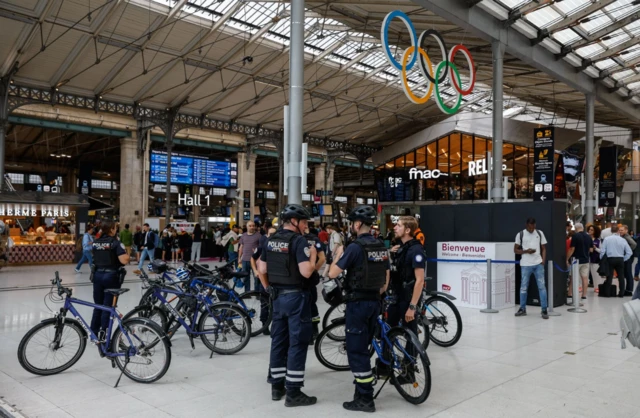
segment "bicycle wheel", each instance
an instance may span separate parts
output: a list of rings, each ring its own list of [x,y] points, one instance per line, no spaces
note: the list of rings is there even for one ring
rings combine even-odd
[[[418,316],[416,313],[416,321],[418,321],[418,331],[417,336],[420,343],[424,350],[428,348],[430,341],[430,328],[426,324],[422,317],[418,318]]]
[[[317,337],[314,345],[314,349],[316,356],[322,365],[332,370],[339,371],[346,371],[350,370],[348,362],[346,344],[345,323],[333,323],[324,329]]]
[[[171,362],[171,352],[169,340],[164,332],[156,323],[144,318],[133,318],[122,322],[122,326],[126,331],[126,336],[118,326],[111,340],[111,352],[121,354],[129,353],[130,357],[127,365],[125,356],[112,357],[113,361],[126,376],[139,383],[152,383],[161,378],[167,371]],[[129,338],[133,344],[129,343]]]
[[[201,334],[201,338],[206,347],[219,354],[229,355],[234,354],[242,350],[247,344],[251,336],[251,326],[245,312],[241,309],[228,304],[221,306],[212,305],[201,317],[198,323],[198,332],[207,334]]]
[[[426,324],[429,328],[430,339],[436,344],[443,347],[449,347],[455,345],[461,337],[463,326],[460,314],[454,304],[446,298],[441,296],[432,296],[426,300],[423,309],[422,315]]]
[[[414,333],[404,328],[396,327],[391,329],[387,335],[388,340],[391,341],[391,346],[385,343],[384,357],[390,361],[393,372],[391,380],[399,393],[409,402],[416,405],[424,402],[429,397],[431,386],[431,379],[429,363],[425,352]]]
[[[121,320],[124,321],[129,319],[138,317],[145,318],[149,319],[155,323],[160,326],[163,331],[166,330],[167,324],[167,316],[163,310],[155,306],[143,305],[135,308],[131,311],[126,314]]]
[[[265,293],[257,291],[249,291],[251,292],[246,292],[240,295],[240,297],[246,306],[247,313],[252,321],[252,331],[251,336],[254,337],[260,334],[268,328],[271,322],[272,316],[271,304],[269,302],[269,296]],[[267,317],[263,322],[261,318],[262,309],[267,311]]]
[[[51,375],[59,373],[73,366],[81,358],[86,346],[86,336],[77,321],[66,318],[61,330],[56,330],[57,319],[51,318],[38,324],[28,331],[22,339],[18,348],[18,358],[21,365],[25,370],[37,375]],[[56,348],[56,335],[59,344]]]
[[[332,320],[338,318],[345,316],[346,308],[346,302],[336,306],[332,306],[328,309],[323,318],[322,323],[322,328],[324,329],[328,327],[328,326],[332,324]]]

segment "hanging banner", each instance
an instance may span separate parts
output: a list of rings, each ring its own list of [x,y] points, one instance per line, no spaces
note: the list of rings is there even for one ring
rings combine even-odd
[[[616,207],[617,163],[617,146],[600,148],[599,161],[599,184],[598,207]]]
[[[534,129],[534,190],[533,197],[534,201],[554,200],[553,168],[554,162],[554,127],[547,127],[545,128],[538,128]]]

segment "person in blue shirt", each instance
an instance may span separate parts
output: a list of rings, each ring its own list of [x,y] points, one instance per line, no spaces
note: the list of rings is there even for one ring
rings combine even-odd
[[[615,296],[615,294],[610,294],[613,277],[613,271],[616,270],[619,284],[618,297],[624,297],[625,289],[625,271],[624,264],[632,255],[632,251],[627,241],[619,235],[619,230],[618,226],[614,224],[611,228],[612,235],[605,238],[601,247],[601,256],[606,254],[609,267],[609,273],[604,284],[604,294],[599,292],[599,297],[604,297]],[[629,276],[628,280],[632,280]]]
[[[93,247],[92,245],[94,241],[94,235],[95,231],[93,227],[88,227],[83,237],[82,244],[82,257],[74,269],[76,273],[80,273],[80,269],[85,261],[91,266],[93,263],[92,251]]]
[[[308,396],[300,390],[304,385],[305,366],[309,342],[312,337],[311,312],[310,303],[311,296],[309,279],[315,270],[317,256],[315,247],[309,247],[307,240],[302,237],[311,216],[305,208],[297,204],[288,204],[281,213],[280,218],[283,224],[282,228],[268,240],[263,248],[258,267],[261,282],[271,295],[273,310],[271,329],[271,344],[268,382],[272,385],[272,400],[276,401],[282,399],[286,392],[285,406],[290,407],[314,405],[318,398]]]
[[[389,282],[389,252],[382,242],[371,235],[371,227],[378,217],[375,209],[370,206],[363,205],[355,208],[348,217],[353,234],[358,238],[345,249],[341,246],[337,247],[329,273],[331,279],[337,278],[343,271],[347,270],[344,286],[346,291],[346,341],[348,362],[355,379],[355,391],[353,401],[342,403],[345,409],[352,411],[375,412],[373,383],[374,378],[371,366],[369,348],[380,312],[380,295],[385,292]]]

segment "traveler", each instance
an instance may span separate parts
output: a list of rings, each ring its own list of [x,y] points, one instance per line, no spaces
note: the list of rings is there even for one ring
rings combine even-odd
[[[213,239],[214,243],[214,260],[217,256],[220,262],[221,260],[222,262],[224,255],[224,250],[222,246],[222,227],[218,226],[214,229]]]
[[[169,229],[165,229],[162,233],[162,237],[161,241],[163,250],[162,253],[162,260],[166,262],[171,260],[172,250],[172,241]]]
[[[599,292],[599,286],[602,282],[602,278],[598,272],[600,259],[600,253],[601,241],[600,236],[601,232],[600,228],[596,225],[591,225],[587,228],[589,234],[592,239],[593,243],[593,250],[590,254],[590,271],[593,281],[594,292],[597,293]]]
[[[310,215],[303,206],[289,203],[280,214],[281,229],[269,238],[263,249],[258,267],[263,286],[268,289],[273,301],[273,316],[271,328],[271,344],[268,382],[272,385],[272,400],[280,400],[286,394],[285,407],[308,406],[316,403],[317,398],[308,396],[300,390],[304,385],[305,366],[309,342],[312,336],[309,281],[315,268],[317,255],[314,247],[309,248],[307,241],[301,235],[306,228]]]
[[[619,230],[618,226],[614,224],[611,228],[612,235],[604,239],[601,246],[601,257],[606,255],[609,268],[608,275],[603,287],[603,292],[598,293],[600,297],[613,297],[616,295],[611,293],[611,287],[613,279],[613,272],[616,271],[619,285],[618,293],[618,297],[623,298],[625,291],[625,275],[624,262],[631,258],[632,251],[627,241],[619,235]]]
[[[231,262],[236,261],[238,257],[237,250],[238,252],[238,245],[239,239],[238,235],[239,229],[237,225],[234,225],[231,229],[222,239],[222,244],[225,249],[228,255],[228,261]]]
[[[81,267],[86,260],[90,267],[93,263],[92,253],[94,238],[94,232],[93,228],[88,227],[83,236],[82,245],[82,256],[80,260],[76,266],[74,270],[76,273],[80,273]]]
[[[601,240],[603,240],[608,237],[612,235],[613,235],[612,228],[612,224],[611,222],[607,222],[605,225],[605,230],[604,228],[601,232]]]
[[[134,274],[140,274],[145,260],[148,256],[152,263],[154,259],[155,245],[155,236],[154,232],[150,230],[150,227],[148,223],[143,224],[142,240],[140,246],[139,244],[140,254],[138,268],[134,272]]]
[[[418,230],[418,225],[416,219],[410,216],[401,216],[394,228],[395,236],[402,244],[395,253],[391,275],[391,287],[397,296],[397,302],[389,307],[387,322],[392,326],[397,326],[401,321],[418,336],[418,323],[415,319],[415,314],[423,289],[426,257],[423,246],[414,235]]]
[[[104,291],[107,289],[120,289],[126,273],[123,266],[128,264],[129,258],[123,244],[118,241],[115,237],[116,231],[116,225],[108,222],[103,222],[101,228],[101,237],[93,242],[92,247],[92,253],[94,262],[93,273],[93,297],[94,303],[108,306],[112,306],[114,296]],[[110,318],[110,312],[94,308],[91,324],[90,328],[102,342],[108,337],[104,334],[107,332]]]
[[[192,240],[190,235],[186,232],[185,228],[181,228],[178,236],[179,252],[181,256],[181,259],[183,262],[191,260],[191,254]]]
[[[578,261],[579,269],[579,274],[581,279],[582,289],[582,293],[581,295],[583,300],[587,299],[586,297],[588,288],[590,255],[593,250],[593,242],[590,236],[584,232],[584,226],[580,223],[576,223],[574,226],[576,233],[572,236],[569,250],[567,253],[567,258],[566,262],[567,266],[570,266],[570,260],[573,256]],[[568,297],[572,298],[572,292],[573,288],[572,283],[573,277],[569,283]],[[570,306],[573,303],[567,302]]]
[[[136,262],[139,262],[142,251],[142,247],[144,236],[140,226],[136,226],[136,231],[133,238],[133,242],[136,252]]]
[[[120,241],[125,247],[125,249],[128,255],[132,254],[131,253],[131,247],[133,243],[133,237],[132,233],[129,228],[130,228],[130,224],[125,224],[125,229],[121,230],[119,235]]]
[[[321,226],[320,226],[318,234],[318,237],[322,244],[326,246],[328,244],[329,236],[329,235],[325,229]]]
[[[514,315],[518,317],[527,315],[526,308],[528,293],[528,288],[531,275],[534,274],[539,292],[541,307],[541,315],[543,319],[548,319],[547,304],[547,294],[544,273],[544,266],[546,259],[546,247],[547,241],[543,232],[536,229],[536,222],[534,218],[528,218],[526,221],[526,229],[516,234],[514,249],[515,254],[521,255],[520,265],[522,278],[520,292],[520,310]]]
[[[346,248],[338,246],[334,255],[334,260],[329,272],[329,277],[334,279],[347,269],[347,274],[344,285],[346,292],[346,345],[348,362],[355,379],[355,391],[353,401],[342,403],[345,409],[353,411],[375,412],[373,383],[374,378],[371,366],[369,349],[380,311],[380,296],[386,289],[389,283],[389,253],[385,246],[371,235],[370,230],[377,217],[375,209],[370,206],[357,206],[348,216],[352,230],[357,236],[356,242]]]
[[[633,264],[634,258],[633,253],[637,247],[636,241],[630,236],[628,226],[623,224],[619,229],[620,236],[626,240],[630,247],[632,251],[632,256],[627,260],[625,262],[624,269],[625,267],[626,287],[624,294],[626,296],[633,296],[633,287],[634,283],[631,279],[633,276]]]
[[[244,291],[250,291],[251,275],[252,270],[251,265],[251,257],[258,247],[262,235],[256,232],[256,227],[255,223],[250,221],[246,224],[248,231],[241,235],[238,242],[239,250],[238,252],[241,263],[241,267],[243,271],[249,272],[249,276],[244,278]],[[259,290],[259,278],[254,275],[254,290]]]
[[[192,254],[192,258],[194,262],[199,262],[201,255],[201,248],[204,234],[201,227],[199,223],[197,223],[194,228],[192,235],[193,242],[191,248]]]
[[[307,226],[304,237],[307,240],[310,247],[315,247],[317,254],[317,258],[314,271],[310,279],[311,301],[310,299],[313,331],[313,335],[309,345],[313,345],[319,333],[320,316],[317,304],[318,296],[318,291],[317,286],[320,282],[320,276],[319,271],[325,263],[326,259],[324,247],[317,236],[311,233],[309,228]]]
[[[178,237],[177,232],[175,229],[171,229],[173,230],[170,230],[171,238],[171,243],[172,261],[174,264],[178,264],[177,263],[180,258],[180,250]]]

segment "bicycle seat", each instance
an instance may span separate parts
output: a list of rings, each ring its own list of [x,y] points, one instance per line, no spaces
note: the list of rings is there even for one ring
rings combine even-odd
[[[236,278],[244,278],[249,276],[250,274],[250,272],[246,271],[241,271],[237,272],[232,272],[230,275],[231,277]]]
[[[111,294],[115,296],[118,296],[125,293],[129,291],[131,289],[125,288],[121,288],[119,289],[105,289],[104,292],[107,293]]]

